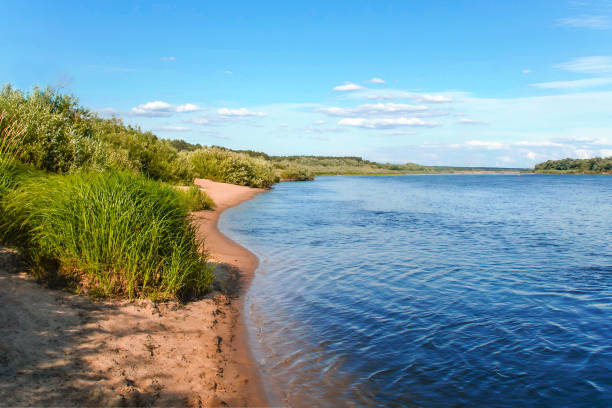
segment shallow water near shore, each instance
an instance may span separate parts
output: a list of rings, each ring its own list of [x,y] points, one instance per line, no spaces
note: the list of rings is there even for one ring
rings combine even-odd
[[[293,406],[415,406],[436,407],[457,406],[484,407],[547,406],[604,407],[612,404],[612,176],[504,175],[413,175],[364,177],[322,177],[313,182],[278,184],[274,189],[225,212],[218,223],[221,230],[259,255],[261,263],[246,297],[246,317],[253,350],[274,401]]]

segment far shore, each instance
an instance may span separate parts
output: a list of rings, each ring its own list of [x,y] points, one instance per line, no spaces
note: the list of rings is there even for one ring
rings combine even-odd
[[[7,406],[233,406],[266,406],[267,402],[258,371],[252,357],[242,317],[243,293],[248,286],[258,262],[257,257],[222,234],[217,227],[218,218],[224,210],[252,198],[264,190],[197,179],[197,183],[216,203],[216,211],[202,211],[192,214],[199,238],[205,240],[205,248],[211,261],[218,262],[214,290],[202,299],[182,305],[175,302],[156,303],[146,300],[131,301],[117,300],[92,301],[86,297],[44,287],[25,273],[19,254],[10,249],[0,248],[0,390],[0,401]]]

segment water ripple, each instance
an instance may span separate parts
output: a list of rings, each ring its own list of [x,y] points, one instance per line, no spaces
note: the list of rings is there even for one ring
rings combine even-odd
[[[321,178],[311,183],[282,183],[271,191],[225,213],[219,222],[222,229],[258,254],[262,262],[247,297],[247,316],[256,354],[265,379],[278,403],[294,406],[488,407],[543,406],[612,407],[612,177],[521,176],[472,176],[339,177]]]

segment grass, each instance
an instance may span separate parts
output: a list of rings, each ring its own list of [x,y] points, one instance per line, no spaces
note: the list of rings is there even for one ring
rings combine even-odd
[[[6,191],[15,183],[16,175],[19,170],[16,160],[19,153],[19,148],[24,136],[24,129],[15,123],[8,123],[4,113],[0,115],[0,196],[6,194]]]
[[[147,297],[155,300],[182,299],[204,292],[212,282],[213,276],[198,248],[193,227],[188,219],[188,208],[185,198],[174,189],[131,172],[106,171],[102,172],[78,172],[65,175],[47,175],[28,177],[2,199],[5,212],[1,222],[7,240],[18,246],[26,256],[34,276],[49,281],[60,279],[75,285],[78,290],[102,297]]]
[[[186,189],[177,189],[177,191],[184,201],[184,205],[188,210],[190,212],[206,210],[214,210],[215,205],[211,198],[197,186],[194,185]]]

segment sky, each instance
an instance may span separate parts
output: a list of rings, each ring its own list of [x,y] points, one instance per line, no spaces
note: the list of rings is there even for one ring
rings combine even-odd
[[[0,81],[26,91],[37,85],[51,85],[78,96],[82,104],[105,117],[115,116],[165,138],[278,154],[355,155],[380,162],[413,162],[429,165],[528,167],[545,160],[572,157],[612,156],[612,0],[585,0],[513,1],[499,0],[381,1],[235,2],[185,1],[23,2],[0,0]]]

